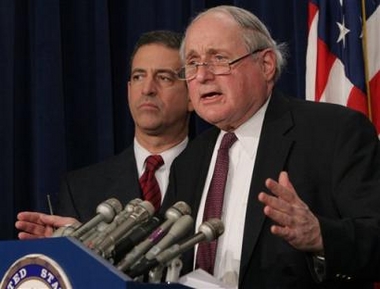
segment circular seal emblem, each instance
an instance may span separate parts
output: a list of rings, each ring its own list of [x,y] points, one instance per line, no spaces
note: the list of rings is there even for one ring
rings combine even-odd
[[[65,273],[59,265],[52,259],[44,255],[38,254],[29,254],[19,259],[12,264],[4,276],[0,284],[0,289],[73,289]]]

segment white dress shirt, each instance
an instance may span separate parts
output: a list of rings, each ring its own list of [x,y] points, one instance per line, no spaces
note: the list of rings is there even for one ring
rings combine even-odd
[[[229,168],[225,190],[222,215],[222,220],[225,226],[224,234],[218,240],[218,246],[214,270],[214,276],[220,280],[226,283],[237,287],[239,273],[244,227],[248,196],[255,162],[257,149],[260,137],[261,129],[268,103],[268,100],[250,119],[234,131],[238,139],[229,150]],[[225,131],[221,131],[216,142],[207,177],[197,217],[196,225],[197,229],[202,222],[206,198],[214,169],[218,150],[220,143]]]

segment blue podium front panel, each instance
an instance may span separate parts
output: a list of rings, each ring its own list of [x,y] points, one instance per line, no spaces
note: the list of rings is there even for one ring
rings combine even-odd
[[[63,237],[61,238],[50,238],[34,240],[14,241],[6,241],[0,242],[0,275],[1,289],[26,288],[60,288],[64,289],[77,288],[111,288],[115,289],[122,288],[170,288],[177,289],[189,287],[178,284],[146,284],[134,282],[126,275],[119,271],[111,264],[84,246],[78,241],[72,238]]]

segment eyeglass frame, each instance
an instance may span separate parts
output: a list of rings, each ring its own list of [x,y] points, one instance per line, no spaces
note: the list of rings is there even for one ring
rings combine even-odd
[[[196,62],[192,64],[188,64],[183,66],[177,73],[177,76],[179,80],[184,80],[188,81],[194,79],[197,75],[199,66],[205,66],[208,70],[209,71],[215,75],[226,75],[230,74],[231,70],[231,65],[232,65],[246,58],[251,55],[253,55],[266,49],[267,48],[259,48],[248,53],[233,60],[232,60],[225,62],[220,63],[206,62]],[[211,69],[210,71],[210,66],[213,67],[217,66],[224,67],[228,67],[228,71],[221,73],[216,73]],[[188,78],[185,77],[181,77],[181,75],[185,75],[186,66],[187,67],[195,68],[194,72],[195,71],[194,75]]]

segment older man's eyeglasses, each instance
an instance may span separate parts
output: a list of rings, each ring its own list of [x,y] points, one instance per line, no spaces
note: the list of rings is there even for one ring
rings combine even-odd
[[[178,74],[178,78],[182,80],[193,80],[196,76],[198,71],[198,67],[203,66],[207,68],[211,72],[215,75],[225,75],[231,73],[231,65],[232,65],[248,57],[249,56],[264,50],[262,47],[246,54],[233,60],[229,61],[221,62],[223,61],[217,62],[213,61],[203,62],[195,62],[184,66],[179,70]]]

